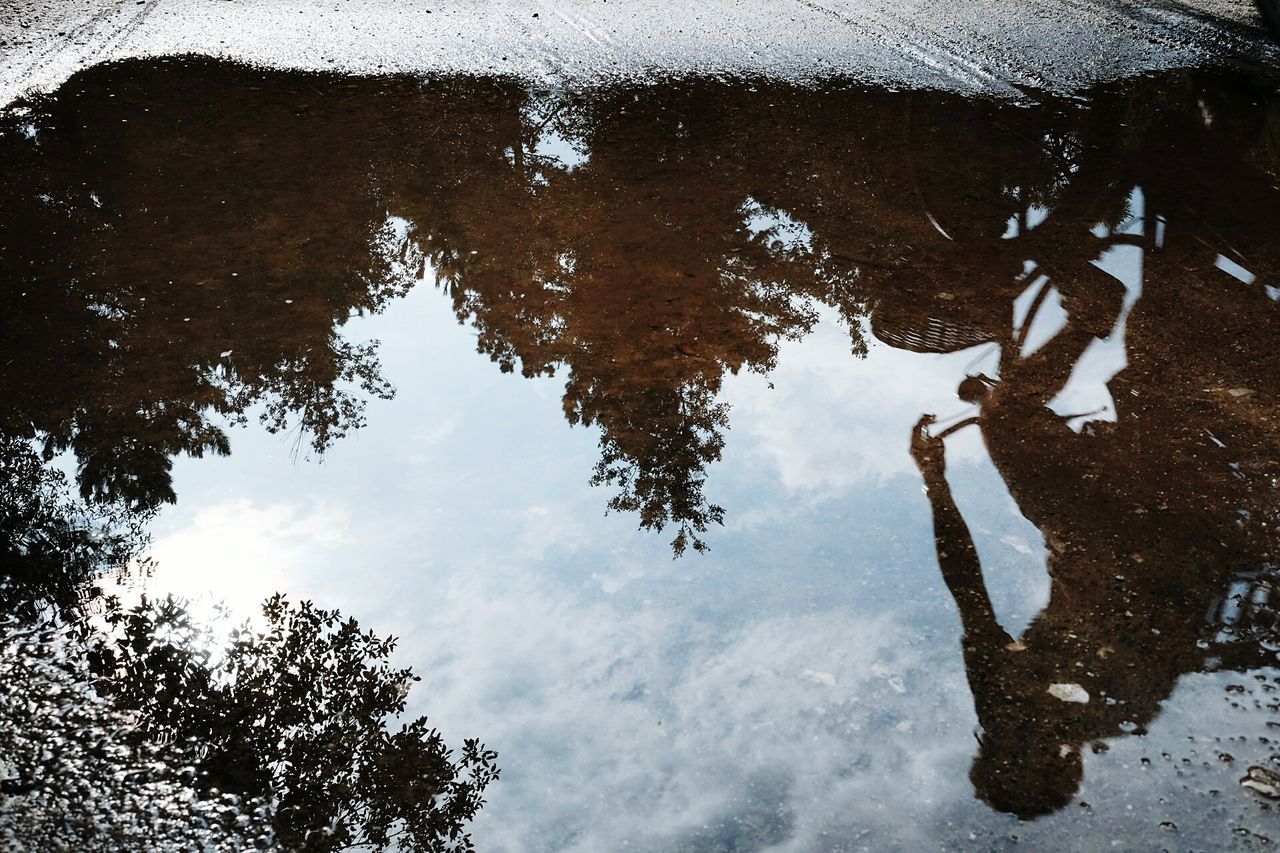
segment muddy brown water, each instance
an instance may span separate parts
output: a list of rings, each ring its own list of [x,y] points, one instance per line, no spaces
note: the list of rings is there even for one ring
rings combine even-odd
[[[1280,624],[1275,609],[1280,510],[1280,77],[1256,68],[1152,74],[1065,99],[1031,93],[1020,103],[842,85],[692,78],[584,92],[544,91],[500,78],[359,78],[278,72],[191,58],[100,65],[0,117],[0,412],[5,633],[0,680],[0,838],[15,846],[111,847],[433,845],[464,826],[478,850],[1251,849],[1280,840]],[[273,610],[275,638],[238,648],[227,633],[274,592],[355,618],[394,650]],[[422,714],[455,752],[419,751],[426,729],[386,740]],[[496,781],[476,769],[468,737],[496,751]]]

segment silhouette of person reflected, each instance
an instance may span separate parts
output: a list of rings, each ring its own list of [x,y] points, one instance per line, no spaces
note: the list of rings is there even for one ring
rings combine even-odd
[[[1082,749],[1106,738],[1143,731],[1156,716],[1181,675],[1207,668],[1214,626],[1205,620],[1241,568],[1262,564],[1263,555],[1232,521],[1233,508],[1250,504],[1245,478],[1223,477],[1217,459],[1207,459],[1167,428],[1179,420],[1179,388],[1143,396],[1144,404],[1118,405],[1117,422],[1079,430],[1047,405],[1064,389],[1086,346],[1111,333],[1120,315],[1123,294],[1116,281],[1089,264],[1080,264],[1059,282],[1067,324],[1042,347],[1023,355],[1018,334],[1006,339],[999,379],[971,375],[960,384],[958,397],[978,406],[978,415],[933,435],[934,416],[923,415],[912,434],[911,453],[924,478],[933,513],[936,548],[943,579],[961,615],[964,660],[982,735],[970,775],[976,794],[994,808],[1028,820],[1062,808],[1075,796],[1083,776]],[[1019,639],[1009,635],[996,618],[971,533],[954,500],[946,476],[945,435],[977,424],[991,459],[1023,515],[1044,534],[1051,588],[1049,601]],[[1261,658],[1245,655],[1225,665],[1260,666]]]
[[[1125,710],[1107,692],[1115,678],[1106,671],[1129,663],[1107,638],[1083,637],[1047,610],[1018,642],[999,625],[985,587],[977,551],[945,478],[944,439],[929,434],[934,417],[926,414],[913,433],[911,452],[925,479],[933,509],[939,562],[943,577],[962,615],[965,661],[983,734],[971,775],[977,793],[995,808],[1029,818],[1055,810],[1067,804],[1082,781],[1081,746],[1085,741],[1118,731]],[[964,380],[958,396],[979,406],[979,415],[969,422],[979,424],[992,457],[1024,512],[1049,536],[1062,487],[1091,482],[1087,452],[1080,445],[1093,439],[1072,432],[1065,419],[1045,405],[1062,389],[1078,356],[1093,338],[1100,311],[1070,317],[1066,328],[1034,353],[1011,361],[999,382],[980,375]],[[1054,532],[1073,542],[1073,524]],[[1092,563],[1093,554],[1072,551],[1068,561],[1082,557]],[[1064,567],[1053,557],[1050,575]]]

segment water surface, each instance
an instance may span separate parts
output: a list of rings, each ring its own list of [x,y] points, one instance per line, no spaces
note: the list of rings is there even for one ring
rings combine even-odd
[[[407,693],[407,715],[427,715],[451,746],[480,737],[502,768],[470,830],[478,850],[1198,849],[1265,845],[1276,836],[1280,728],[1276,620],[1280,359],[1280,107],[1275,76],[1255,69],[1162,73],[1063,98],[1031,93],[1019,103],[862,87],[693,78],[569,93],[496,78],[346,78],[187,59],[108,64],[75,76],[53,95],[8,112],[0,126],[0,424],[6,448],[6,603],[19,626],[98,610],[84,580],[123,563],[98,589],[127,599],[176,593],[203,619],[219,600],[239,619],[276,591],[357,617],[364,628],[401,638],[390,659],[423,678]],[[32,545],[28,507],[65,470],[74,530],[134,528],[119,554]],[[55,783],[29,768],[13,768],[0,820]],[[5,691],[31,689],[10,666]]]

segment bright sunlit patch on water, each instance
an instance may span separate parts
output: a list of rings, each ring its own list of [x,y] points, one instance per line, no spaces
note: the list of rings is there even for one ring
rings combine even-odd
[[[346,508],[319,505],[303,501],[287,504],[259,505],[248,497],[202,508],[186,525],[159,536],[148,552],[154,563],[154,577],[147,586],[154,593],[167,593],[190,599],[208,616],[221,603],[237,614],[253,614],[266,598],[286,585],[284,580],[305,572],[315,550],[331,548],[347,540],[350,513]]]

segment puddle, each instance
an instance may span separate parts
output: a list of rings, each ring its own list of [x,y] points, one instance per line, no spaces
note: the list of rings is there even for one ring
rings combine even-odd
[[[1280,705],[1276,589],[1280,467],[1280,110],[1275,77],[1256,70],[1160,73],[1030,105],[845,85],[694,78],[570,93],[497,78],[324,77],[190,59],[104,64],[0,118],[0,455],[5,620],[0,631],[0,839],[9,846],[438,847],[465,830],[480,850],[809,850],[1254,848],[1275,839]]]

